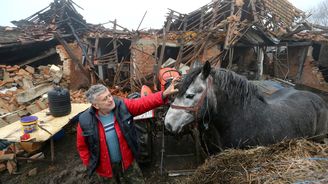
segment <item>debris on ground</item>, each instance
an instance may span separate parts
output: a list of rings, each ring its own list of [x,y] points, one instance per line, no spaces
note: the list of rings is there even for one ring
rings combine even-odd
[[[295,7],[286,0],[263,0],[253,1],[241,0],[213,1],[187,14],[169,9],[163,28],[157,30],[131,31],[118,24],[116,20],[107,22],[114,28],[106,28],[102,25],[90,25],[77,10],[79,6],[70,0],[54,0],[49,6],[24,19],[11,22],[18,27],[0,27],[0,112],[0,128],[18,120],[25,115],[38,112],[48,107],[47,92],[54,84],[70,89],[71,103],[87,103],[84,93],[91,84],[102,83],[109,87],[109,91],[114,95],[127,98],[129,92],[138,92],[144,84],[152,86],[155,92],[160,89],[158,81],[160,68],[167,63],[166,67],[174,67],[185,72],[198,61],[202,62],[209,61],[213,67],[227,68],[254,80],[276,77],[282,80],[328,92],[327,27],[321,27],[307,22],[305,13]],[[328,158],[327,144],[321,144],[303,140],[292,140],[265,147],[258,147],[246,150],[230,149],[209,158],[191,177],[183,179],[173,178],[178,183],[322,183],[327,182]],[[16,164],[12,154],[25,158],[45,158],[50,157],[48,141],[45,145],[35,143],[11,144],[11,142],[0,142],[0,184],[2,178],[8,183],[99,183],[97,176],[88,177],[75,148],[75,125],[69,125],[63,140],[56,142],[56,160],[55,164],[29,162]],[[147,178],[147,183],[166,182],[152,169]]]
[[[231,183],[265,183],[269,184],[284,183],[328,183],[328,145],[302,139],[300,140],[295,140],[285,141],[266,147],[256,147],[248,150],[234,149],[229,149],[207,159],[205,163],[196,170],[193,176],[184,180],[179,181],[178,183],[203,184],[220,183],[224,184]]]

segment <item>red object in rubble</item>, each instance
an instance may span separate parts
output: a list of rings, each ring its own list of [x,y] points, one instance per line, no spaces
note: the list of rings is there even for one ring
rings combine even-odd
[[[28,133],[24,133],[26,134],[23,134],[20,138],[22,141],[30,139],[30,134]]]
[[[171,68],[167,67],[168,68],[162,68],[159,70],[159,74],[158,76],[160,84],[160,90],[163,91],[165,90],[165,87],[166,83],[179,76],[181,76],[181,75],[175,68]]]

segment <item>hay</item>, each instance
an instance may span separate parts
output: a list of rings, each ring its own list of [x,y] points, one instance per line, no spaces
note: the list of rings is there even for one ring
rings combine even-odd
[[[305,140],[289,140],[278,143],[269,147],[258,147],[246,150],[234,149],[225,150],[225,151],[206,160],[204,164],[197,169],[193,176],[190,177],[176,183],[199,183],[203,184],[208,183],[267,183],[328,183],[328,145],[316,143]]]

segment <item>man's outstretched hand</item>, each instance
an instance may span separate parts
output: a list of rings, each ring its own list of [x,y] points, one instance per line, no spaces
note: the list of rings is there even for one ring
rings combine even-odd
[[[175,88],[176,82],[180,80],[180,77],[175,77],[172,81],[170,85],[167,89],[165,89],[163,93],[163,97],[164,99],[177,93],[179,91],[177,90],[179,89]]]

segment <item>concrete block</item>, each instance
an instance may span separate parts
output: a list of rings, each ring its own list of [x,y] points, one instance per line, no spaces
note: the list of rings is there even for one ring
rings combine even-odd
[[[22,103],[28,102],[44,94],[53,89],[52,85],[50,84],[41,84],[37,86],[33,88],[32,88],[20,93],[16,94],[17,102],[21,104]]]

